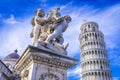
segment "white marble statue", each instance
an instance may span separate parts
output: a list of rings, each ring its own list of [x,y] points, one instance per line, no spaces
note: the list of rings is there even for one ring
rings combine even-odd
[[[65,32],[68,26],[68,24],[71,20],[71,17],[68,15],[67,15],[63,17],[61,15],[59,11],[61,9],[58,7],[56,8],[55,8],[48,13],[45,20],[44,18],[43,20],[44,15],[45,17],[45,13],[42,9],[38,9],[36,12],[36,16],[32,19],[32,23],[33,29],[31,34],[31,38],[32,37],[34,38],[34,42],[33,45],[40,43],[44,44],[46,44],[42,46],[46,46],[50,48],[51,49],[55,49],[53,50],[59,51],[59,50],[64,52],[66,49],[68,45],[69,44],[63,45],[64,41],[62,34],[63,36],[63,32]]]
[[[40,34],[41,34],[41,28],[42,24],[39,24],[39,21],[43,21],[42,17],[43,18],[45,14],[45,13],[42,9],[38,9],[36,12],[36,16],[32,19],[32,24],[33,28],[31,33],[31,37],[35,38],[34,39],[34,43],[37,42],[38,39]]]
[[[31,33],[31,37],[35,38],[34,39],[34,44],[38,41],[44,41],[46,38],[48,34],[46,33],[47,31],[47,27],[45,25],[48,21],[43,19],[43,18],[45,14],[45,13],[42,9],[38,9],[36,12],[36,16],[32,19],[32,24],[33,28]]]

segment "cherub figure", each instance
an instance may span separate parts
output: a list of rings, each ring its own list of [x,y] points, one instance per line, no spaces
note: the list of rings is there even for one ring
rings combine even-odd
[[[46,17],[47,19],[52,21],[53,22],[57,20],[61,17],[61,15],[58,11],[61,9],[58,7],[56,8],[54,8],[54,9],[49,12],[51,13],[48,13]]]
[[[44,26],[48,21],[43,19],[43,18],[45,14],[45,13],[42,9],[38,9],[36,12],[36,16],[32,19],[32,24],[33,28],[31,34],[31,39],[33,36],[34,40],[34,44],[33,42],[34,45],[38,40],[40,38],[41,38],[45,37],[42,35],[43,37],[40,36],[41,34],[47,31],[46,27]],[[44,39],[40,39],[42,40]],[[45,35],[45,34],[44,33],[44,35]]]
[[[50,41],[55,39],[56,38],[64,32],[65,32],[68,26],[68,24],[71,20],[71,17],[67,15],[68,16],[64,16],[63,18],[59,18],[63,20],[60,20],[56,21],[56,22],[53,27],[53,32],[50,34],[48,36],[45,42],[48,43],[50,43]]]

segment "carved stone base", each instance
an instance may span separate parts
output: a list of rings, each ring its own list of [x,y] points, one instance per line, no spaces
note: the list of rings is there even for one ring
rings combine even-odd
[[[52,52],[50,51],[57,53],[58,54],[62,54],[67,55],[67,51],[63,49],[64,46],[56,43],[52,44],[48,43],[44,43],[43,41],[43,43],[39,41],[37,42],[36,42],[34,46],[44,50],[46,50]],[[68,46],[68,45],[67,44],[67,46]]]
[[[67,69],[77,64],[77,60],[69,57],[68,56],[56,53],[53,50],[53,52],[48,50],[44,50],[44,49],[31,46],[28,46],[27,48],[17,62],[15,66],[16,69],[21,71],[21,74],[22,80],[67,80]]]

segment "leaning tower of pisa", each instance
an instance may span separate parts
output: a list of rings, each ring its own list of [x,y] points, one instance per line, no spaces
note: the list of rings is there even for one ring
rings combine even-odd
[[[112,76],[111,74],[109,61],[107,55],[107,53],[105,47],[104,37],[103,33],[99,30],[99,27],[97,23],[95,22],[88,22],[84,24],[83,24],[80,29],[81,29],[81,33],[79,38],[80,40],[81,58],[81,63],[82,73],[81,71],[82,76],[82,80],[112,80]]]

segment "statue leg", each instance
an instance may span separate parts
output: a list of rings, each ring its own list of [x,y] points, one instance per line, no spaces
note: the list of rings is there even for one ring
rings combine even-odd
[[[40,26],[35,26],[34,29],[34,43],[36,43],[39,37],[40,33]]]
[[[52,34],[48,35],[48,36],[45,42],[48,43],[55,38],[60,35],[57,31],[54,31]]]

